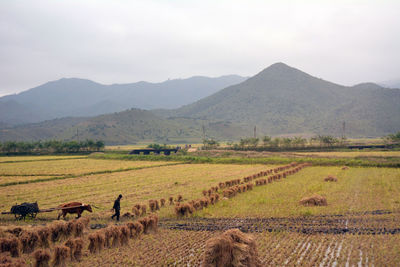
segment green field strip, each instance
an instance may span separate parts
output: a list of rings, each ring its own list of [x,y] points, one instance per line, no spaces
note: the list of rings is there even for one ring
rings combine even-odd
[[[400,168],[400,161],[394,162],[380,162],[370,161],[366,159],[333,158],[315,158],[311,157],[297,158],[275,157],[255,158],[246,158],[234,157],[230,158],[216,157],[192,156],[180,156],[172,155],[168,156],[146,155],[132,155],[109,153],[110,154],[97,155],[93,155],[88,158],[97,159],[104,159],[108,160],[112,159],[117,160],[151,161],[171,161],[188,163],[227,164],[288,164],[292,162],[303,163],[310,163],[316,166],[338,166],[367,167],[377,167],[396,168]]]

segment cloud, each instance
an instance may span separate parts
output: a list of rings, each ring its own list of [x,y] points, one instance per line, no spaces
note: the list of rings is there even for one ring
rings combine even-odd
[[[64,77],[82,77],[105,83],[119,83],[143,80],[154,81],[198,75],[217,76],[226,74],[253,75],[277,61],[281,61],[319,77],[335,82],[349,85],[365,81],[377,81],[398,79],[400,36],[400,3],[393,1],[295,1],[182,1],[164,1],[160,0],[134,1],[115,0],[111,1],[81,1],[59,0],[34,1],[2,0],[0,7],[0,94],[7,94],[27,89],[48,81]]]

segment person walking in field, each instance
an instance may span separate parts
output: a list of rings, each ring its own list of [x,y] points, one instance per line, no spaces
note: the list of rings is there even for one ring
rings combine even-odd
[[[111,216],[111,219],[114,219],[115,216],[118,222],[119,221],[120,215],[120,201],[122,197],[121,193],[116,200],[114,202],[113,208],[115,212],[115,214]]]

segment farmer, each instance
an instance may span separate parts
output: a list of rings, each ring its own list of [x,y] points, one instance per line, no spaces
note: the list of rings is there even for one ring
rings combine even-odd
[[[117,221],[119,221],[120,215],[120,201],[122,197],[121,193],[117,198],[114,203],[113,208],[115,211],[115,213],[116,214],[112,215],[111,219],[114,219],[115,216],[117,219]]]

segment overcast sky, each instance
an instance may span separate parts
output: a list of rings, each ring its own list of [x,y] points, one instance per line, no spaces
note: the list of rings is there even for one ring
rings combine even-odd
[[[283,62],[320,78],[341,84],[350,85],[367,81],[379,82],[389,80],[400,79],[400,1],[379,0],[371,1],[322,1],[288,1],[178,0],[107,0],[47,0],[0,0],[0,95],[23,91],[51,80],[67,77],[87,78],[104,84],[143,81],[159,82],[171,78],[185,78],[196,75],[215,76],[230,74],[252,76],[275,62]]]

